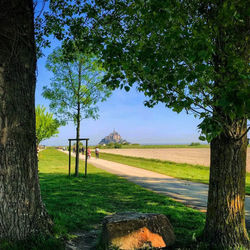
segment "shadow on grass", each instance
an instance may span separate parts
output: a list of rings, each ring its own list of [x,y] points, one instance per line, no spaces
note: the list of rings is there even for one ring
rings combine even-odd
[[[101,170],[95,170],[94,173],[90,173],[86,179],[81,176],[78,178],[72,177],[68,178],[65,174],[55,173],[40,173],[40,181],[43,200],[49,213],[53,218],[55,225],[55,231],[58,236],[63,236],[75,231],[87,230],[87,231],[100,226],[103,217],[109,214],[122,211],[135,211],[166,214],[174,228],[177,240],[176,246],[183,246],[192,242],[196,236],[200,234],[204,226],[205,219],[205,215],[195,210],[188,208],[181,204],[176,202],[165,196],[149,191],[122,178],[112,175]]]

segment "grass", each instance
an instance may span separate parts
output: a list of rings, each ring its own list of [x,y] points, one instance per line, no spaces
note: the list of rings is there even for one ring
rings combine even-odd
[[[56,237],[61,238],[69,237],[72,232],[80,231],[84,230],[88,231],[99,226],[104,216],[121,211],[135,211],[166,214],[173,226],[177,239],[175,247],[183,247],[192,243],[196,236],[200,234],[203,228],[205,220],[205,214],[178,203],[167,197],[147,190],[126,180],[89,165],[87,179],[83,178],[83,172],[79,178],[71,177],[70,179],[67,175],[68,165],[68,156],[52,148],[49,148],[39,153],[39,172],[42,196],[43,200],[50,215],[53,219],[55,224],[54,229]],[[83,171],[83,162],[81,161],[82,169]]]
[[[63,250],[65,249],[64,245],[65,245],[63,241],[60,239],[52,235],[48,236],[42,234],[38,235],[37,234],[25,240],[19,241],[13,241],[1,240],[0,245],[0,249],[3,250],[56,250]]]
[[[154,159],[149,159],[137,157],[125,156],[114,154],[104,153],[100,153],[100,158],[103,159],[128,165],[148,170],[166,175],[181,179],[199,183],[203,183],[208,184],[209,182],[209,168],[205,166],[179,163],[169,162],[171,161],[165,161]],[[250,195],[250,173],[246,173],[246,194]]]

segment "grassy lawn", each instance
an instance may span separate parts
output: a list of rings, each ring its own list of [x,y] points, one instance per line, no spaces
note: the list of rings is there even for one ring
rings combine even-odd
[[[194,182],[209,184],[209,168],[204,166],[187,164],[177,163],[167,161],[163,161],[155,159],[148,159],[137,157],[124,156],[115,154],[104,153],[100,153],[100,158],[103,159],[128,165],[149,170],[170,176],[180,179],[188,180]],[[246,194],[250,195],[250,173],[247,173],[246,180]]]
[[[82,178],[83,172],[79,178],[71,177],[67,178],[68,162],[68,156],[52,148],[49,148],[39,153],[39,172],[42,196],[44,202],[49,213],[52,217],[55,223],[54,228],[55,233],[58,238],[69,237],[70,233],[85,230],[87,231],[94,228],[99,228],[104,216],[120,211],[135,211],[155,213],[163,213],[168,217],[173,226],[177,238],[176,247],[182,247],[191,244],[196,237],[201,233],[205,220],[205,214],[187,207],[167,197],[147,190],[126,180],[89,165],[88,168],[88,176],[86,179]],[[81,171],[83,171],[83,163],[81,160]]]

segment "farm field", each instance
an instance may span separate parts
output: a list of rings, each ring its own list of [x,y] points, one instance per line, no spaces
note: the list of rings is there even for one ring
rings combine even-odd
[[[154,144],[145,144],[147,145],[141,144],[120,144],[121,147],[118,149],[150,149],[167,148],[208,148],[211,146],[208,144],[199,144],[193,143],[196,145],[184,144]],[[100,148],[105,149],[110,149],[114,148],[114,144],[112,147],[107,146],[109,145],[104,146],[102,145],[98,145]],[[94,145],[90,146],[88,146],[92,149],[94,149],[96,146],[97,145],[93,146]]]
[[[126,145],[122,145],[122,148],[130,149],[137,148],[143,148],[141,149],[148,148],[208,148],[211,146],[208,144],[203,144],[191,145],[193,146],[186,144],[166,144],[160,145],[162,144],[157,145],[147,144],[149,145],[135,144],[130,144]]]
[[[178,163],[186,163],[190,164],[195,165],[209,166],[210,162],[210,148],[157,148],[159,149],[153,148],[149,149],[146,148],[142,149],[102,149],[99,151],[105,153],[116,154],[126,156],[140,157],[150,159],[156,159],[166,161],[170,161]],[[250,172],[250,149],[248,146],[247,153],[247,172]]]

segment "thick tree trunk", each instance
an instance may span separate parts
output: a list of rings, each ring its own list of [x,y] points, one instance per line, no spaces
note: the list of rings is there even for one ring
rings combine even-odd
[[[25,239],[37,233],[49,233],[51,224],[41,199],[38,175],[36,148],[35,123],[35,104],[34,100],[36,76],[35,77],[36,63],[35,47],[34,38],[33,5],[32,0],[0,0],[0,19],[1,23],[0,28],[0,239],[9,239],[20,240]]]
[[[235,249],[240,246],[249,247],[249,240],[245,225],[245,210],[244,206],[245,198],[246,157],[247,147],[247,136],[246,134],[239,140],[232,139],[224,134],[221,135],[211,141],[211,152],[210,175],[209,190],[207,212],[205,231],[204,232],[205,240],[209,242],[211,247],[214,247],[222,249]],[[242,134],[246,131],[246,122]]]

